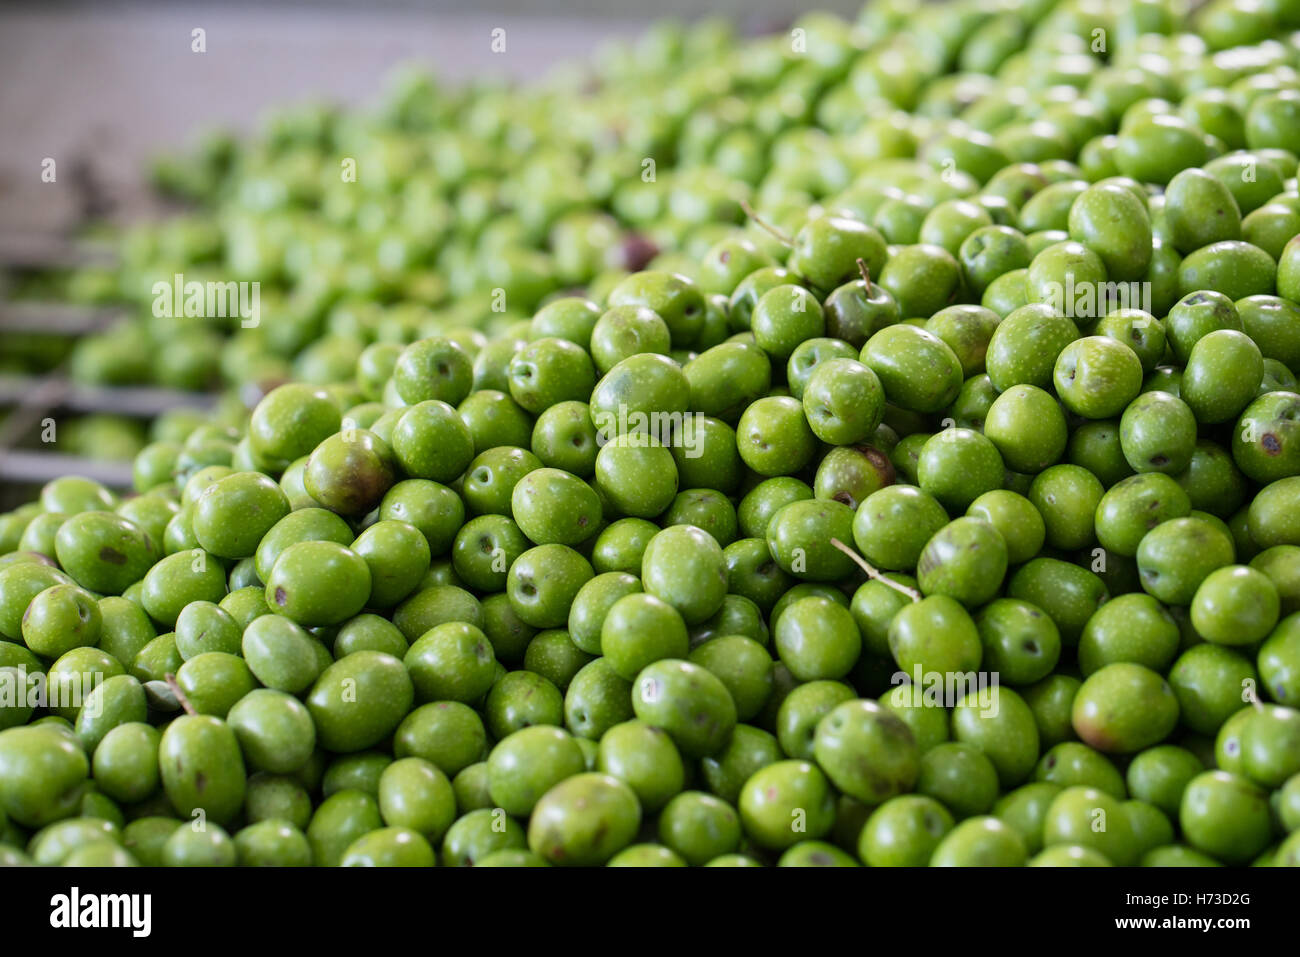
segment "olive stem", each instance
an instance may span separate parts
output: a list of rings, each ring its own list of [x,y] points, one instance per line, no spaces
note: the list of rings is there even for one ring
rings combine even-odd
[[[919,591],[894,581],[888,578],[868,563],[859,555],[838,539],[834,537],[830,539],[831,544],[845,554],[866,573],[869,578],[878,581],[884,585],[907,596],[914,602],[922,601],[922,596]]]
[[[742,199],[738,202],[746,216],[761,228],[787,247],[793,247],[794,239],[760,217],[746,200]]]
[[[868,266],[862,258],[858,258],[856,262],[865,284],[865,290],[868,296],[871,296],[872,288],[870,273]]]
[[[174,673],[169,672],[165,674],[165,680],[168,685],[176,696],[177,700],[185,712],[191,716],[197,714],[195,710],[185,694],[179,686]]]

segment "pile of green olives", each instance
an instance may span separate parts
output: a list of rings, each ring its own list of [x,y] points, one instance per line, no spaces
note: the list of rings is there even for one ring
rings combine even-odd
[[[283,281],[283,305],[211,352],[240,381],[282,380],[245,412],[164,415],[135,461],[131,495],[67,476],[0,520],[0,863],[89,866],[1300,866],[1300,4],[1212,0],[1191,21],[1179,0],[872,1],[855,23],[810,13],[788,33],[740,42],[716,24],[658,27],[634,48],[526,95],[405,85],[373,129],[306,111],[253,144],[221,144],[167,170],[170,184],[206,202],[212,217],[152,234],[136,266],[171,255]],[[338,190],[313,177],[345,142],[366,145],[357,182]]]

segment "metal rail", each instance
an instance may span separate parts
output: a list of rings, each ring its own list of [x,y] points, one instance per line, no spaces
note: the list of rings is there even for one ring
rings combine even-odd
[[[118,489],[130,489],[132,485],[132,464],[128,462],[97,460],[74,455],[39,451],[13,450],[0,450],[0,481],[15,484],[41,484],[62,476],[75,475],[93,479],[111,488]]]
[[[0,302],[0,334],[8,332],[38,333],[65,336],[77,336],[103,330],[125,317],[126,311],[120,308],[106,307],[91,307],[48,302],[28,301]]]
[[[41,376],[0,375],[0,407],[13,409],[0,426],[0,485],[40,484],[63,475],[81,475],[118,489],[129,489],[133,483],[131,462],[100,460],[38,448],[17,448],[49,417],[61,412],[76,414],[102,413],[149,419],[177,407],[205,409],[215,405],[216,395],[142,386],[112,387],[79,385],[68,380],[66,365]],[[0,333],[30,333],[74,337],[103,332],[126,316],[124,308],[24,300],[0,302]],[[111,245],[50,235],[0,234],[0,270],[10,271],[74,268],[90,265],[112,265],[117,257]]]
[[[216,396],[209,393],[197,393],[154,387],[97,387],[76,385],[60,377],[0,376],[0,407],[36,404],[53,411],[57,409],[76,413],[97,412],[141,418],[152,418],[170,409],[180,407],[209,409],[216,403]]]
[[[116,250],[110,244],[89,240],[73,239],[57,235],[25,233],[0,233],[0,263],[4,268],[36,270],[83,267],[92,265],[107,266],[115,264],[118,258]]]

